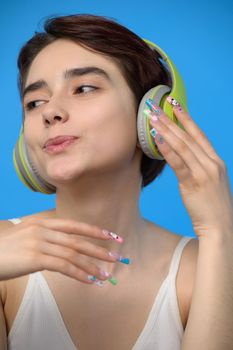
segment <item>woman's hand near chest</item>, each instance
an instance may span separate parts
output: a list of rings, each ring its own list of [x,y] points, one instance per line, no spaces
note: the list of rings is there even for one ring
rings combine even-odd
[[[81,222],[65,219],[27,217],[19,224],[6,227],[6,222],[2,221],[0,227],[0,281],[11,279],[32,273],[38,271],[47,270],[56,271],[87,284],[99,283],[112,277],[105,272],[101,270],[96,264],[92,258],[114,263],[119,260],[115,257],[110,255],[106,249],[94,243],[94,240],[109,240],[114,239],[117,243],[122,243],[122,238],[111,233],[104,233],[101,228]],[[93,243],[89,239],[93,239]]]

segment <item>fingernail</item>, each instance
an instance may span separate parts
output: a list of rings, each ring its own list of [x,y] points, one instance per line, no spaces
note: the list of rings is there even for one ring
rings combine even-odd
[[[118,253],[114,252],[109,252],[109,255],[117,259],[117,261],[118,261],[125,264],[130,264],[130,260],[129,258],[125,258],[119,255]]]
[[[151,120],[153,121],[157,121],[158,119],[158,117],[157,116],[152,114],[150,117]]]
[[[104,270],[100,270],[100,274],[104,277],[109,277],[112,275],[110,273]]]
[[[161,144],[163,144],[165,141],[164,137],[162,135],[158,134],[156,136],[156,141]]]
[[[123,238],[116,234],[116,233],[103,229],[102,231],[104,235],[110,237],[111,239],[116,241],[120,243],[123,243]]]
[[[96,276],[90,275],[87,276],[88,280],[92,281],[96,281],[97,280]]]
[[[118,282],[116,278],[112,277],[107,280],[111,283],[111,284],[116,285]]]
[[[146,108],[145,107],[144,111],[143,111],[146,117],[149,118],[152,116],[152,111],[150,109]]]
[[[163,112],[161,108],[157,105],[156,106],[155,100],[148,98],[150,99],[147,99],[145,103],[146,103],[146,104],[155,115],[155,116],[159,117]],[[151,118],[154,120],[152,116]]]
[[[104,283],[96,278],[96,276],[90,275],[88,275],[88,280],[93,281],[94,281],[93,285],[94,284],[98,286],[103,287]]]
[[[154,128],[153,127],[150,131],[151,136],[154,138],[156,137],[157,133],[156,129]]]
[[[179,102],[171,96],[168,96],[167,99],[168,102],[174,107],[180,111],[182,111],[182,107],[181,107]]]
[[[103,287],[104,285],[104,283],[103,282],[98,280],[99,281],[94,282],[94,284],[100,287]]]

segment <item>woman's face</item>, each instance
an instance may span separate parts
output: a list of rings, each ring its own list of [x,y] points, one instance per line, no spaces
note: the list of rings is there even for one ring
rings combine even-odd
[[[27,91],[24,97],[23,103],[25,116],[24,127],[24,136],[31,159],[39,172],[46,180],[55,185],[62,181],[70,180],[75,177],[79,177],[89,171],[104,174],[120,171],[125,167],[130,166],[136,151],[137,137],[135,100],[132,93],[115,62],[106,56],[88,50],[69,40],[60,39],[46,47],[38,54],[32,63],[28,74],[25,86]],[[55,154],[49,154],[43,149],[46,140],[60,135],[73,135],[79,137],[78,142],[67,148],[63,152]],[[88,74],[81,74],[79,70],[87,67],[95,67],[103,71],[102,74],[90,69]]]

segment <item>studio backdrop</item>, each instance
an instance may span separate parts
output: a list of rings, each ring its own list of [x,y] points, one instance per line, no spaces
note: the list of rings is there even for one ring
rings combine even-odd
[[[207,136],[217,152],[226,164],[232,187],[233,179],[233,139],[232,135],[233,123],[233,113],[231,108],[233,72],[232,68],[233,54],[233,2],[229,0],[215,1],[210,2],[205,0],[179,1],[138,1],[126,0],[111,1],[107,0],[73,1],[56,1],[52,0],[28,1],[24,0],[20,1],[9,0],[1,2],[0,9],[1,50],[0,58],[1,62],[1,114],[0,167],[1,197],[0,220],[28,215],[55,207],[55,194],[49,195],[31,191],[19,179],[13,166],[13,150],[21,129],[22,113],[17,85],[17,68],[16,63],[18,54],[21,47],[36,31],[42,31],[42,21],[49,16],[54,15],[58,16],[78,13],[83,14],[94,14],[108,17],[127,27],[141,37],[153,41],[165,51],[176,65],[185,83],[187,94],[188,110],[194,120]],[[177,178],[170,166],[167,165],[161,175],[141,192],[140,207],[142,215],[148,219],[180,235],[195,236],[190,220],[180,196]]]

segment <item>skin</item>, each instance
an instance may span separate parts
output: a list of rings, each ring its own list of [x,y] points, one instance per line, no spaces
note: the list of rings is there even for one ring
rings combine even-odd
[[[118,244],[112,240],[100,242],[102,246],[110,251],[116,251],[124,257],[134,258],[139,255],[142,244],[141,233],[149,230],[149,222],[141,217],[139,209],[139,200],[142,177],[140,173],[140,164],[142,153],[137,138],[135,100],[132,92],[115,62],[106,56],[89,50],[71,41],[60,39],[46,47],[38,54],[32,63],[28,74],[25,86],[41,79],[45,80],[48,86],[26,94],[23,102],[25,115],[24,134],[30,156],[39,173],[49,182],[57,187],[56,198],[56,207],[51,213],[54,218],[72,219],[111,230],[124,238],[124,244]],[[68,148],[61,153],[53,155],[48,154],[42,149],[46,140],[58,135],[74,135],[79,137],[78,143]],[[95,74],[87,75],[64,80],[63,73],[68,69],[86,66],[96,66],[105,70],[111,78],[111,82]],[[110,264],[103,261],[98,261],[98,266],[107,268],[108,272],[114,274],[121,264]],[[100,89],[85,88],[75,92],[76,88],[84,84],[96,86]],[[32,110],[27,110],[26,105],[33,101],[37,101]]]
[[[122,252],[133,253],[147,252],[144,242],[147,238],[143,230],[147,225],[138,212],[138,204],[140,177],[139,168],[141,152],[136,145],[136,119],[130,92],[124,84],[123,79],[116,67],[112,70],[114,81],[113,88],[107,89],[105,97],[101,95],[101,110],[105,114],[97,113],[99,104],[95,104],[96,119],[92,120],[79,118],[75,121],[72,111],[77,113],[84,106],[80,100],[73,104],[78,107],[72,110],[73,96],[70,102],[60,77],[60,68],[64,68],[65,62],[73,63],[74,56],[70,59],[65,46],[61,42],[60,50],[54,45],[47,48],[38,56],[31,69],[28,79],[32,79],[39,75],[46,75],[53,93],[50,99],[38,109],[38,118],[29,118],[25,121],[28,140],[38,166],[58,187],[56,214],[92,222],[94,218],[97,223],[111,224],[110,228],[126,237],[126,245],[122,245]],[[156,141],[162,154],[177,176],[182,199],[192,222],[194,231],[198,239],[198,253],[192,299],[187,324],[181,346],[183,350],[202,349],[232,349],[232,288],[233,210],[232,196],[225,162],[219,157],[203,132],[195,123],[187,112],[174,106],[174,113],[186,129],[183,131],[164,114],[151,124],[166,140],[159,145],[159,137]],[[52,125],[60,131],[62,126],[67,130],[75,131],[77,122],[77,132],[81,132],[82,152],[72,152],[51,158],[44,156],[39,147],[46,133],[53,132]],[[95,149],[89,144],[103,131],[104,139],[98,138],[99,143],[95,142]],[[106,121],[96,131],[94,127],[98,120],[98,116]],[[52,73],[46,65],[46,59],[54,62]],[[80,52],[76,59],[80,64],[85,55]],[[64,116],[58,121],[52,118],[59,113]],[[115,148],[114,137],[120,135]],[[60,66],[56,61],[57,56],[59,62],[64,62]],[[99,57],[93,56],[96,64]],[[45,51],[51,49],[51,56]],[[90,104],[85,104],[89,112]],[[92,205],[97,199],[96,208]],[[113,198],[109,199],[109,192]],[[183,282],[183,286],[190,285]],[[47,117],[48,123],[44,124]],[[101,157],[97,158],[101,151]],[[81,176],[85,174],[85,179]]]
[[[24,101],[25,113],[24,135],[31,158],[39,173],[49,182],[57,187],[56,200],[56,208],[50,212],[50,217],[76,220],[114,231],[124,238],[124,243],[120,245],[113,241],[95,242],[109,250],[117,251],[123,256],[128,257],[133,261],[132,265],[114,264],[98,260],[97,264],[100,268],[105,269],[118,278],[120,282],[115,290],[110,283],[105,284],[104,290],[98,288],[94,291],[84,284],[80,285],[65,276],[44,271],[43,273],[56,292],[56,300],[60,301],[61,309],[69,322],[68,330],[75,326],[75,335],[78,317],[70,315],[70,300],[76,301],[75,308],[79,310],[81,315],[90,315],[88,306],[92,312],[94,304],[96,318],[91,320],[96,326],[96,335],[100,334],[99,330],[108,328],[109,324],[104,319],[99,320],[105,306],[104,312],[115,313],[115,317],[120,320],[123,312],[127,315],[129,309],[123,311],[116,305],[132,305],[132,294],[137,308],[134,327],[130,327],[130,333],[134,332],[130,341],[132,345],[145,321],[145,310],[149,312],[155,292],[168,272],[168,263],[180,238],[141,218],[138,206],[141,183],[140,164],[142,152],[137,141],[135,104],[134,97],[119,69],[112,60],[103,55],[89,51],[70,41],[59,40],[43,49],[34,60],[27,76],[26,87],[43,78],[47,83],[48,87],[27,94]],[[49,155],[43,149],[46,139],[62,134],[76,135],[80,137],[77,144],[56,155]],[[191,291],[193,273],[189,269],[180,273],[181,279],[177,285],[182,306],[182,321],[185,327]],[[63,73],[68,69],[85,66],[97,66],[107,71],[111,78],[111,83],[95,75],[69,80],[63,78]],[[83,84],[96,86],[100,89],[85,93],[75,90]],[[36,100],[35,109],[28,111],[25,105]],[[89,335],[83,334],[84,343]],[[183,261],[182,266],[191,266]],[[191,261],[189,252],[187,262]],[[10,310],[9,315],[16,314]],[[67,287],[69,292],[67,301]],[[119,304],[113,303],[117,299]],[[98,299],[94,298],[93,292]],[[115,323],[121,325],[120,321]]]

